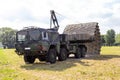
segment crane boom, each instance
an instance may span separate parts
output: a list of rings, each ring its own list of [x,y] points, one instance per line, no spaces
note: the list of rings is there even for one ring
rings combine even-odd
[[[50,10],[51,15],[50,24],[50,29],[52,29],[56,30],[57,32],[59,28],[59,25],[55,14],[54,10]],[[52,27],[52,23],[54,25],[53,29]]]

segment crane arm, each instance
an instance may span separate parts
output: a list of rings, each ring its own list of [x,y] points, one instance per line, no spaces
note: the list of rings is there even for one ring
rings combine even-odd
[[[59,25],[55,14],[54,10],[52,10],[50,11],[51,15],[50,24],[50,28],[51,28],[53,23],[54,27],[53,30],[54,28],[57,32],[59,28]]]

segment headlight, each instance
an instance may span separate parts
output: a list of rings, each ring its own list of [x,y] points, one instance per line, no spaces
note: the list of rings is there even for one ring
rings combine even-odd
[[[30,50],[31,48],[30,47],[26,47],[25,50]]]

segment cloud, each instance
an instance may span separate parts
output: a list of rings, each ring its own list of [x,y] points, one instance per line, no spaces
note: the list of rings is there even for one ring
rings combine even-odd
[[[102,34],[106,33],[107,30],[112,28],[113,29],[118,33],[120,33],[120,26],[119,28],[120,22],[120,14],[119,16],[120,10],[120,1],[118,0],[73,0],[52,0],[31,0],[0,0],[0,26],[4,27],[5,26],[9,26],[16,29],[21,29],[25,26],[37,26],[47,28],[49,28],[49,24],[50,14],[49,10],[53,9],[54,10],[59,14],[56,14],[60,25],[60,29],[59,32],[62,33],[64,29],[67,24],[76,23],[94,22],[98,22],[99,23]]]

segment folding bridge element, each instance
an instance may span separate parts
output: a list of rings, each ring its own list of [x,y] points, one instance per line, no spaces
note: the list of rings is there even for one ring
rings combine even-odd
[[[91,23],[87,23],[73,24],[67,25],[63,33],[63,34],[67,34],[68,35],[66,39],[67,40],[74,43],[75,42],[81,43],[81,44],[86,46],[87,48],[87,55],[99,55],[100,53],[101,44],[100,31],[99,27],[97,22],[89,22]]]

